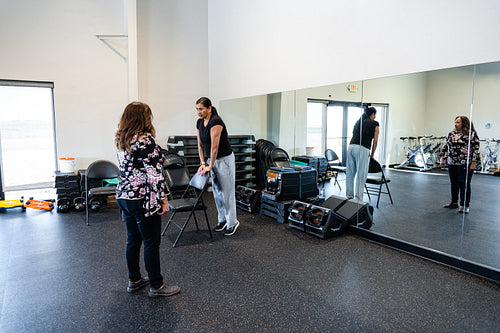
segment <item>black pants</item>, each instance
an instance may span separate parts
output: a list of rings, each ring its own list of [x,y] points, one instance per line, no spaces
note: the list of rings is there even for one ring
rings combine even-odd
[[[139,266],[141,245],[144,241],[144,259],[146,270],[147,270],[151,286],[157,289],[163,285],[163,279],[161,274],[159,249],[161,237],[161,216],[155,214],[149,217],[144,217],[143,200],[134,200],[118,199],[117,202],[124,215],[127,229],[127,236],[126,257],[130,280],[135,282],[141,279],[141,275]]]
[[[467,170],[466,166],[456,165],[449,165],[448,168],[451,185],[451,203],[458,203],[459,193],[460,195],[460,205],[463,206],[469,207],[470,200],[471,196],[471,179],[473,174],[473,170]],[[467,177],[467,182],[465,181]]]

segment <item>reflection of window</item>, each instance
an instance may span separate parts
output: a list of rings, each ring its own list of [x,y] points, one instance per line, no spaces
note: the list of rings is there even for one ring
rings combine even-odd
[[[54,128],[53,83],[47,83],[12,81],[0,81],[0,143],[1,151],[0,160],[2,169],[3,187],[4,191],[42,187],[51,187],[53,182],[53,173],[56,169],[55,135]]]
[[[322,156],[323,146],[323,103],[307,103],[307,147],[314,147],[314,156]]]
[[[345,157],[349,143],[351,139],[354,125],[361,115],[364,110],[359,107],[359,103],[330,101],[314,101],[310,100],[307,104],[307,146],[311,146],[315,147],[314,155],[323,156],[326,149],[331,149],[336,152],[342,162],[346,163]],[[381,164],[385,164],[385,133],[387,118],[386,114],[388,109],[387,105],[377,104],[370,104],[377,109],[376,119],[380,123],[379,132],[379,139],[378,146],[376,150],[375,157]]]

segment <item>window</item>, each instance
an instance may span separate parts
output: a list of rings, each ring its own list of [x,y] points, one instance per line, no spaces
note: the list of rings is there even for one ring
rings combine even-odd
[[[55,145],[55,137],[53,91],[53,84],[48,82],[35,82],[0,80],[0,160],[2,188],[4,192],[49,187],[53,187],[53,173],[57,168],[57,159]]]

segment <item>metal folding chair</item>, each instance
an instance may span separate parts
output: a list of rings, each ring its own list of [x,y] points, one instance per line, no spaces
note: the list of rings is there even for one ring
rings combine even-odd
[[[341,187],[338,181],[338,173],[341,172],[345,172],[347,167],[343,166],[342,167],[342,163],[340,160],[338,156],[333,150],[329,149],[325,150],[325,158],[327,159],[328,165],[328,169],[334,178],[334,186],[336,183],[339,188],[341,191]]]
[[[202,176],[196,173],[191,179],[181,198],[170,200],[168,203],[171,215],[165,227],[162,232],[162,237],[171,224],[175,225],[180,231],[173,245],[175,247],[183,233],[191,217],[193,217],[198,231],[200,231],[196,215],[196,211],[204,210],[204,212],[206,223],[210,236],[211,240],[213,240],[212,233],[208,219],[207,208],[203,200],[203,195],[208,185],[208,174]],[[174,221],[174,217],[181,212],[190,212],[182,224]],[[190,190],[194,190],[196,193],[196,197],[189,197]]]
[[[89,225],[89,206],[94,205],[98,208],[102,203],[97,200],[103,200],[103,198],[116,194],[116,186],[103,186],[102,181],[104,179],[119,178],[119,169],[114,163],[104,160],[98,160],[89,165],[85,173],[85,198],[86,220],[86,225]],[[96,181],[101,186],[96,186]]]
[[[371,201],[370,194],[374,194],[378,196],[376,207],[378,208],[380,198],[381,194],[388,194],[391,204],[393,204],[392,196],[389,189],[388,184],[390,180],[386,178],[382,168],[379,162],[372,158],[370,160],[368,175],[365,185],[365,189],[370,201]],[[382,188],[385,183],[386,191],[382,191]]]

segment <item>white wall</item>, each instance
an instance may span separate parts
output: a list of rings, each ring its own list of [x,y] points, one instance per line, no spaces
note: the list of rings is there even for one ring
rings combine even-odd
[[[256,139],[265,138],[267,134],[267,95],[260,95],[258,96],[221,101],[218,111],[220,115],[226,124],[229,135],[254,135]]]
[[[117,161],[113,141],[118,121],[128,100],[127,93],[127,63],[109,47],[96,38],[95,34],[126,35],[125,0],[96,0],[78,1],[56,0],[18,0],[0,2],[0,79],[53,81],[55,85],[55,105],[56,111],[57,145],[59,156],[76,156],[78,168],[84,168],[95,159],[105,159]],[[139,98],[151,106],[155,117],[154,122],[159,143],[165,147],[168,136],[174,134],[194,134],[196,115],[194,104],[197,98],[208,93],[207,0],[183,0],[137,0],[138,37]],[[127,55],[127,41],[110,40],[111,45],[122,55]]]
[[[347,1],[313,0],[309,1],[293,0],[257,0],[253,1],[237,0],[209,0],[209,83],[211,96],[218,100],[312,87],[363,79],[373,78],[498,60],[500,52],[500,2],[496,0],[436,0],[409,1],[389,0],[371,1],[367,0]]]
[[[139,95],[140,99],[149,104],[155,117],[154,122],[157,132],[157,140],[159,144],[165,147],[169,135],[195,135],[196,131],[195,125],[197,118],[195,103],[199,97],[208,95],[208,65],[207,0],[192,0],[188,1],[180,0],[139,0],[138,5],[138,21]]]
[[[356,81],[334,85],[297,90],[297,111],[295,117],[295,146],[284,147],[290,153],[298,155],[305,154],[307,135],[307,99],[315,99],[332,100],[348,102],[364,102],[389,104],[389,109],[387,131],[386,151],[387,163],[396,163],[400,157],[401,143],[400,136],[421,135],[425,132],[424,118],[426,97],[426,78],[425,73],[418,73],[363,81]],[[347,90],[347,84],[355,84],[359,87],[357,93],[352,93]],[[289,132],[284,131],[281,135],[286,136]]]
[[[473,71],[473,65],[461,68],[429,72],[428,77],[427,92],[428,98],[425,117],[425,128],[436,135],[445,135],[454,128],[454,120],[456,116],[463,115],[471,118],[480,138],[495,138],[500,139],[500,62],[481,64],[476,66],[476,73],[474,83],[474,102],[471,115]],[[490,128],[485,128],[487,123],[491,124]]]
[[[15,1],[1,1],[0,6],[0,46],[0,78],[5,79],[48,81],[54,82],[57,135],[57,144],[59,156],[73,156],[77,158],[78,167],[86,167],[91,161],[102,158],[115,160],[113,141],[118,119],[127,100],[126,62],[102,42],[96,38],[95,34],[126,34],[124,19],[123,2],[114,0],[91,0],[83,2],[56,0],[37,1],[33,0],[17,0]],[[125,52],[125,43],[115,42],[117,49]]]
[[[500,62],[477,65],[475,85],[474,86],[474,103],[472,111],[472,119],[480,139],[491,138],[500,139]],[[485,127],[488,122],[491,126],[489,128]]]
[[[427,82],[425,73],[417,73],[415,74],[410,74],[370,80],[365,81],[364,86],[365,91],[364,96],[364,101],[375,103],[384,103],[389,104],[387,127],[386,128],[386,164],[400,163],[404,159],[402,154],[404,148],[400,137],[409,136],[416,136],[428,134],[425,124],[426,92],[426,86]]]

